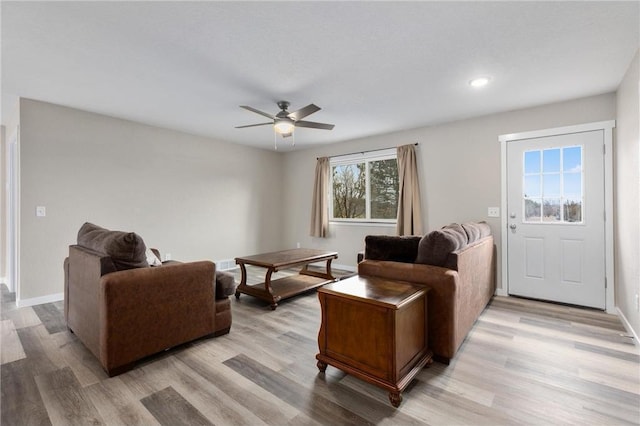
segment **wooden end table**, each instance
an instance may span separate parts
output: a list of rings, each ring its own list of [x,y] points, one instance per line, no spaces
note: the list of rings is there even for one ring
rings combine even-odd
[[[235,295],[238,300],[241,293],[247,294],[269,302],[272,310],[275,310],[280,300],[291,297],[320,286],[335,280],[331,272],[331,262],[338,257],[337,252],[299,248],[275,252],[235,258],[236,263],[241,267],[241,282],[236,290]],[[267,269],[264,282],[256,285],[247,285],[247,274],[245,265],[259,266]],[[271,274],[280,270],[302,265],[303,267],[297,275],[271,280]],[[326,272],[313,271],[308,269],[308,264],[326,261]]]
[[[428,349],[427,314],[427,288],[404,282],[372,277],[355,276],[335,283],[329,284],[318,290],[322,313],[322,321],[318,337],[319,352],[316,356],[318,369],[324,373],[328,364],[361,379],[389,391],[389,400],[394,407],[398,407],[402,400],[401,393],[424,366],[432,364],[432,351]]]

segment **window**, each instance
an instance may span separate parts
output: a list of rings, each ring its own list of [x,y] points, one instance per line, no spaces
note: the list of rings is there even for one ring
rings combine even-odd
[[[525,151],[524,156],[523,197],[525,222],[532,223],[540,222],[549,223],[583,223],[583,175],[582,146],[570,146],[568,147],[539,150]]]
[[[330,219],[336,221],[373,222],[395,222],[397,217],[398,191],[398,175],[396,153],[395,149],[332,158],[330,162]]]

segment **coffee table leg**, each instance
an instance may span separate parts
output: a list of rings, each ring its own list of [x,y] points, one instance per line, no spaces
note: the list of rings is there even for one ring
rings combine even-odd
[[[236,299],[239,299],[241,294],[239,290],[244,287],[246,286],[247,280],[247,275],[246,268],[244,264],[245,263],[239,263],[239,265],[241,269],[241,280],[240,285],[236,288],[235,295]]]
[[[333,277],[331,269],[331,265],[333,258],[332,260],[331,258],[326,261],[326,273],[329,278],[330,276],[330,279],[335,280],[335,277]]]

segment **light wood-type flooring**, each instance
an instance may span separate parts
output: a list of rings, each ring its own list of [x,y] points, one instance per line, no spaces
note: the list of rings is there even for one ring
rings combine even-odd
[[[221,337],[199,340],[141,361],[133,371],[109,379],[94,358],[65,327],[61,302],[17,309],[13,297],[3,285],[1,321],[1,425],[259,425],[340,425],[344,424],[427,425],[613,425],[640,424],[639,352],[616,317],[600,312],[513,298],[495,297],[475,325],[450,366],[436,363],[422,371],[403,394],[404,399],[398,410],[390,406],[386,392],[330,367],[320,375],[316,366],[317,336],[320,320],[319,302],[314,291],[283,302],[273,312],[266,303],[245,295],[232,301],[233,323],[230,334]],[[251,280],[261,280],[261,272],[251,271]]]

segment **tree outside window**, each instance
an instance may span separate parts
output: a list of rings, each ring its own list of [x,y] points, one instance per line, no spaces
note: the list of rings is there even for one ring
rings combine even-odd
[[[398,197],[398,180],[397,161],[394,153],[381,158],[380,156],[362,159],[337,161],[331,165],[331,185],[332,195],[331,218],[335,220],[374,221],[392,222],[396,220]]]

